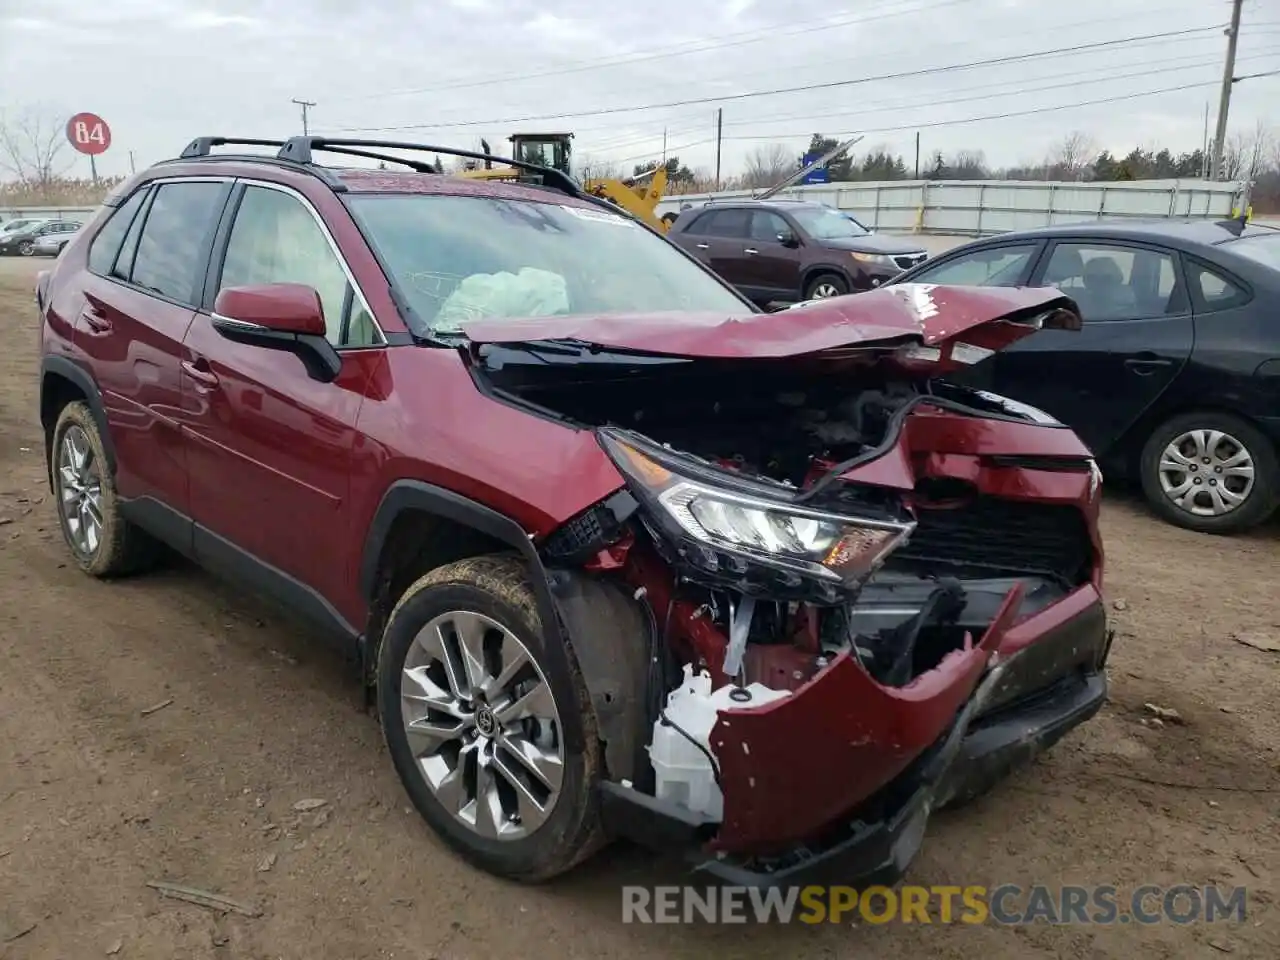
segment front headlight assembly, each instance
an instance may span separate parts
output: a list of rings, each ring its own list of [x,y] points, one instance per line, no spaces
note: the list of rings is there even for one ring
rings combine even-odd
[[[835,599],[840,592],[860,585],[915,528],[914,521],[888,518],[851,516],[817,510],[789,502],[785,492],[677,457],[609,431],[601,431],[601,442],[645,508],[643,515],[662,548],[674,548],[678,557],[709,579],[749,590],[753,584],[772,589],[791,587]]]
[[[897,263],[891,255],[883,254],[877,254],[852,251],[850,254],[853,259],[866,264],[893,268],[897,268]]]

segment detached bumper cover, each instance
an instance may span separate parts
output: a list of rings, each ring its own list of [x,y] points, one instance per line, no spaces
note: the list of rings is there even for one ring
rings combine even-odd
[[[727,882],[745,885],[781,885],[795,882],[890,883],[900,879],[920,847],[929,815],[944,804],[975,795],[1059,740],[1065,733],[1094,716],[1107,698],[1105,663],[1110,648],[1102,600],[1092,588],[1083,588],[1059,604],[1020,623],[1004,635],[997,664],[976,683],[926,751],[904,756],[903,741],[852,743],[864,760],[877,758],[866,750],[875,747],[901,765],[872,795],[847,793],[843,814],[814,827],[813,816],[828,801],[821,783],[869,786],[868,770],[839,770],[829,752],[823,782],[790,779],[790,802],[758,823],[808,824],[808,833],[783,846],[775,842],[758,849],[727,849],[724,840],[732,796],[726,789],[726,821],[719,829],[618,785],[607,784],[602,796],[607,829],[654,847],[672,849],[695,861],[700,868]],[[801,731],[816,747],[838,730],[843,710],[835,711],[820,730]],[[778,775],[766,765],[774,758],[751,751],[756,785]],[[882,762],[876,769],[881,777],[893,769]],[[840,743],[850,744],[848,731],[840,731]]]

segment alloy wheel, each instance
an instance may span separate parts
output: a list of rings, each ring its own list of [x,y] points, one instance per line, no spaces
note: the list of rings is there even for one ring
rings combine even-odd
[[[814,299],[824,299],[839,296],[841,292],[834,284],[827,282],[816,285],[812,295]]]
[[[1216,517],[1233,512],[1245,502],[1253,490],[1255,479],[1255,466],[1252,454],[1238,439],[1223,431],[1196,428],[1181,434],[1166,446],[1157,468],[1161,489],[1171,502],[1180,509],[1197,516]]]
[[[84,556],[90,558],[96,555],[102,540],[103,519],[101,502],[102,482],[100,467],[86,434],[80,426],[73,424],[63,434],[58,453],[57,482],[60,507],[69,538],[74,548]]]
[[[34,244],[30,241],[24,241],[18,245],[18,251],[20,255],[28,257],[33,255],[34,251]]]
[[[401,716],[409,747],[425,782],[443,808],[479,836],[494,840],[515,840],[528,836],[547,820],[559,796],[565,768],[559,714],[548,682],[526,646],[509,630],[489,617],[469,611],[453,611],[432,619],[417,633],[403,665],[400,702]]]

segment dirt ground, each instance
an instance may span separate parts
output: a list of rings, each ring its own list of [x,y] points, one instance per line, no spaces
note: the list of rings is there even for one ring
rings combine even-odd
[[[115,585],[94,582],[69,565],[46,489],[36,414],[37,330],[30,289],[38,263],[0,259],[0,682],[0,957],[9,958],[429,958],[828,958],[1160,958],[1280,956],[1276,895],[1280,860],[1280,656],[1240,644],[1234,634],[1280,634],[1280,527],[1233,540],[1200,536],[1162,525],[1123,497],[1107,503],[1108,591],[1119,632],[1112,660],[1112,700],[1099,717],[979,803],[935,817],[911,879],[922,884],[1114,884],[1125,892],[1142,883],[1245,885],[1250,892],[1244,924],[978,927],[902,925],[744,926],[622,925],[620,885],[682,883],[682,869],[632,849],[614,849],[563,880],[541,888],[516,887],[475,872],[451,856],[407,807],[373,720],[362,712],[355,678],[335,655],[269,609],[186,566]],[[146,884],[162,879],[216,891],[260,908],[258,918],[219,914],[160,896]],[[1146,702],[1178,710],[1183,722],[1143,725]],[[297,815],[293,804],[309,797],[327,801],[318,811]]]

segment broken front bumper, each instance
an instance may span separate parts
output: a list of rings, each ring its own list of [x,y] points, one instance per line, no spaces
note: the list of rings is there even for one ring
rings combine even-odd
[[[768,706],[730,721],[738,740],[719,746],[726,799],[726,821],[717,827],[620,785],[605,784],[602,800],[607,829],[653,847],[674,849],[725,882],[749,885],[831,881],[846,884],[891,883],[899,879],[919,849],[930,813],[946,803],[975,795],[1094,715],[1105,701],[1107,689],[1104,667],[1111,643],[1101,598],[1092,587],[1083,587],[1056,604],[1002,632],[993,666],[969,684],[965,675],[971,665],[957,659],[952,674],[921,688],[918,680],[881,706],[897,713],[878,726],[866,723],[868,703],[856,699],[862,684],[847,670],[862,671],[851,661],[844,672],[824,672],[802,693],[778,705],[800,705],[830,684],[804,711],[825,712],[826,718],[797,729],[793,723],[759,727],[776,708]],[[929,735],[933,718],[954,695],[958,683],[967,695]],[[845,722],[856,714],[857,730]],[[757,734],[778,728],[780,736]],[[930,735],[921,747],[912,741]]]

